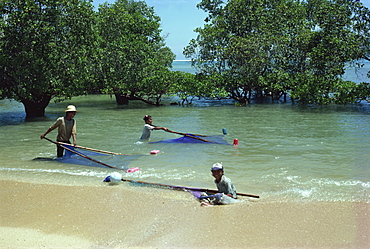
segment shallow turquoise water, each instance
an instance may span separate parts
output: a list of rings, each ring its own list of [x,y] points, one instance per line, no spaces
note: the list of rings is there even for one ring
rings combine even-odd
[[[78,129],[78,145],[87,147],[128,154],[140,154],[145,155],[135,158],[107,157],[106,163],[124,167],[139,167],[140,171],[134,173],[122,174],[122,178],[151,182],[192,187],[215,188],[210,171],[211,165],[216,162],[223,162],[227,176],[231,178],[237,187],[238,192],[259,195],[265,200],[278,201],[290,200],[301,201],[370,201],[370,169],[369,165],[370,129],[370,105],[366,103],[348,106],[303,107],[286,104],[254,104],[244,107],[237,107],[231,104],[220,105],[216,102],[195,102],[193,106],[184,107],[174,106],[153,107],[140,102],[131,102],[129,106],[117,107],[114,100],[105,95],[95,95],[75,98],[64,103],[50,104],[46,111],[46,117],[30,122],[25,122],[23,106],[18,101],[0,100],[0,138],[2,142],[0,156],[0,174],[2,179],[11,179],[34,182],[93,185],[102,184],[104,177],[117,170],[104,167],[94,167],[63,163],[53,160],[33,160],[39,157],[52,159],[56,152],[54,144],[38,138],[62,114],[68,104],[75,104],[79,111],[76,117]],[[239,146],[211,144],[184,144],[138,143],[144,123],[142,117],[147,114],[153,116],[154,124],[166,127],[174,131],[210,135],[221,135],[224,127],[229,133],[223,138],[231,144],[238,138]],[[163,131],[153,131],[152,141],[175,138],[181,136]],[[150,155],[150,150],[161,150],[158,155]],[[56,130],[47,136],[55,141]],[[153,194],[160,193],[152,190]]]

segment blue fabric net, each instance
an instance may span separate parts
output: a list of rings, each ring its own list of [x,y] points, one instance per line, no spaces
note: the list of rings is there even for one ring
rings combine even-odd
[[[184,136],[179,138],[173,139],[164,140],[158,141],[148,142],[151,143],[193,143],[212,144],[216,144],[231,145],[231,144],[224,140],[224,135],[204,136],[199,136],[192,134],[188,134]]]
[[[121,169],[126,171],[129,167],[130,162],[144,155],[114,155],[101,153],[74,147],[67,145],[62,145],[70,150],[65,150],[64,157],[56,159],[60,162],[64,163],[80,165],[106,168],[109,166],[113,168]]]

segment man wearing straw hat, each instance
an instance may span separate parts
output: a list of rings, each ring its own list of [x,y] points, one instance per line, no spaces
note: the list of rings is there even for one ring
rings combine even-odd
[[[73,139],[73,143],[75,147],[77,145],[76,140],[76,121],[73,119],[76,114],[77,111],[75,106],[73,105],[69,105],[65,111],[65,113],[66,113],[64,117],[59,117],[56,121],[44,134],[40,136],[40,139],[43,139],[48,133],[57,128],[58,128],[58,130],[57,141],[70,144],[70,139],[72,135]],[[57,157],[63,157],[64,151],[64,149],[58,145],[57,146]]]

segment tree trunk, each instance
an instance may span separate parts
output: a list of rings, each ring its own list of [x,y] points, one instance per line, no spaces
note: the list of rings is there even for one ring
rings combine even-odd
[[[128,96],[125,94],[114,93],[116,98],[116,101],[117,105],[128,105],[129,103],[129,96]]]
[[[243,97],[242,98],[238,98],[237,100],[240,105],[247,105],[249,102],[247,98]]]
[[[51,98],[49,95],[42,100],[37,102],[32,100],[25,99],[21,100],[21,103],[24,105],[26,114],[26,119],[30,119],[38,117],[43,117],[45,114],[45,109],[48,105],[51,99]]]

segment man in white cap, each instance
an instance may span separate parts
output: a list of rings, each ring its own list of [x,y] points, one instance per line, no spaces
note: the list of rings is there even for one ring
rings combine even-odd
[[[43,139],[48,133],[57,128],[58,128],[58,130],[57,141],[70,144],[70,139],[72,135],[73,139],[73,143],[75,147],[77,145],[76,138],[76,121],[73,119],[76,114],[77,111],[75,106],[73,105],[69,105],[65,111],[65,113],[66,113],[64,117],[59,117],[56,121],[44,134],[40,136],[40,139]],[[63,157],[64,151],[64,149],[58,145],[57,146],[57,157]]]
[[[215,181],[214,181],[217,187],[219,193],[222,193],[234,198],[237,198],[236,189],[234,185],[230,179],[225,176],[224,175],[224,169],[222,163],[214,163],[211,169],[212,174],[215,179]]]
[[[225,176],[224,175],[224,169],[222,163],[214,163],[211,169],[212,174],[215,179],[215,183],[217,187],[218,193],[213,195],[209,195],[206,193],[202,193],[202,194],[199,198],[201,202],[201,206],[208,206],[220,204],[231,204],[237,202],[236,197],[237,199],[237,194],[236,189],[234,185],[230,179]]]

